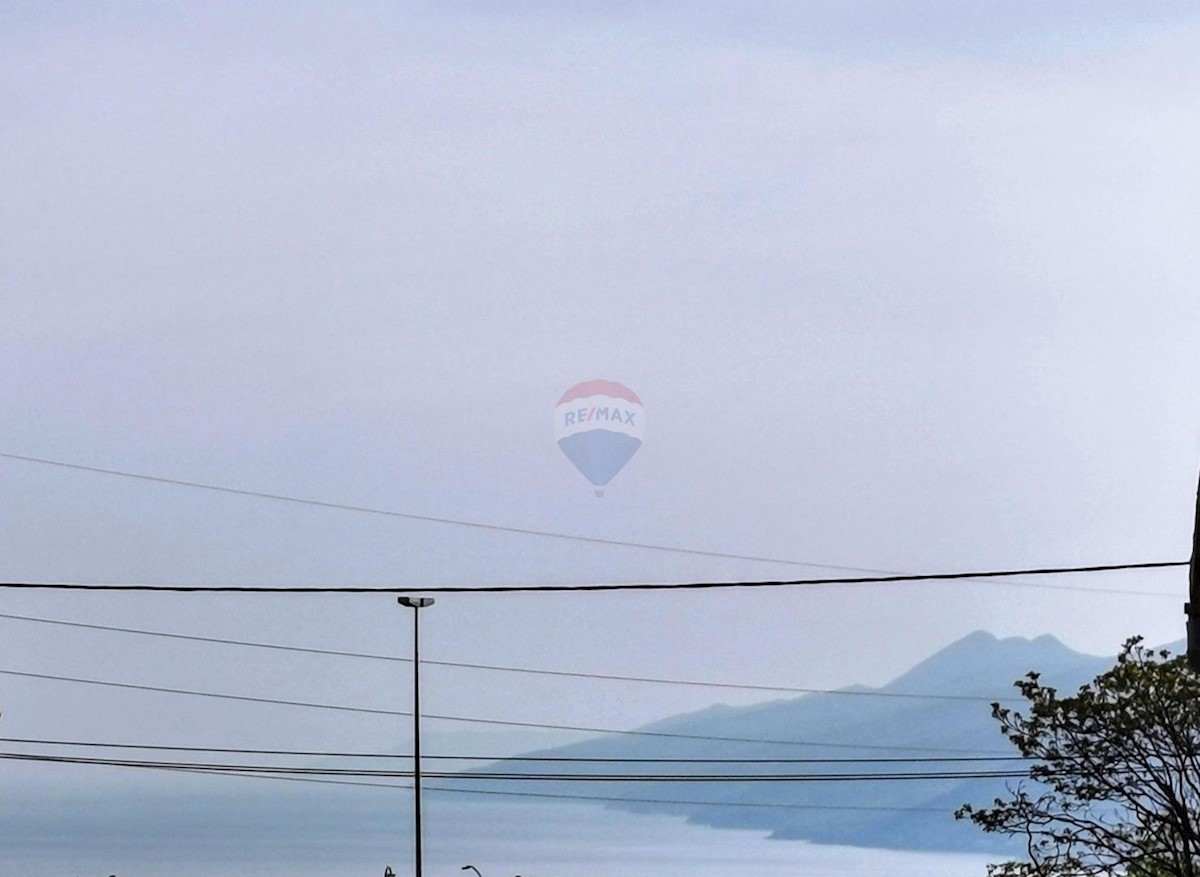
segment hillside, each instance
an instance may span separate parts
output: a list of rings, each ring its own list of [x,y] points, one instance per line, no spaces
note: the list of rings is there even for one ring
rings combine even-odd
[[[637,730],[660,736],[612,735],[532,752],[481,769],[489,772],[652,773],[805,774],[1004,770],[1010,762],[894,760],[1013,754],[990,717],[990,701],[1013,694],[1012,682],[1033,668],[1059,688],[1072,689],[1111,666],[1112,659],[1078,654],[1051,637],[1000,639],[976,632],[938,652],[884,686],[781,699],[743,708],[720,706],[670,717]],[[391,849],[398,825],[407,825],[407,789],[361,789],[310,783],[233,781],[226,777],[101,773],[87,786],[21,783],[10,765],[0,803],[0,843],[12,846],[68,836],[81,845],[103,845],[113,837],[232,838],[251,846],[335,835]],[[569,800],[574,796],[643,800],[605,801],[604,806],[635,812],[676,815],[703,826],[760,830],[773,837],[861,847],[976,852],[1006,852],[1003,844],[952,818],[953,810],[965,802],[987,802],[1003,788],[1004,779],[865,780],[849,782],[569,782],[439,779],[426,785],[436,813],[481,812],[452,802],[527,803],[537,799],[496,798],[495,792],[558,796],[553,806],[594,807]],[[536,756],[566,758],[695,758],[776,759],[774,763],[741,764],[631,763],[624,765],[522,761]],[[453,735],[454,748],[505,749],[505,737]],[[475,829],[450,817],[437,831],[468,832]],[[354,763],[393,771],[398,765],[389,758]],[[312,767],[345,768],[345,759],[314,759]],[[487,796],[442,793],[445,787],[486,791]],[[872,759],[852,764],[828,762],[847,758]],[[807,763],[779,763],[780,758],[815,760]]]
[[[1034,668],[1059,688],[1074,688],[1111,666],[1112,659],[1078,654],[1052,637],[1000,639],[978,631],[939,652],[878,689],[855,687],[832,693],[780,700],[745,708],[716,707],[659,721],[638,730],[671,736],[615,736],[539,751],[526,756],[585,758],[704,758],[797,759],[861,758],[873,761],[848,765],[823,763],[738,765],[632,764],[623,768],[571,765],[573,772],[634,771],[693,773],[711,769],[727,774],[762,773],[878,773],[1020,769],[1016,762],[899,762],[880,759],[1013,755],[990,716],[990,701],[1015,695],[1012,682]],[[665,803],[609,803],[626,810],[684,815],[691,822],[710,826],[767,830],[774,837],[873,847],[969,851],[1002,850],[1004,844],[952,819],[953,810],[966,801],[988,801],[1003,789],[1006,780],[989,778],[904,781],[804,782],[630,782],[554,784],[554,793],[657,800]],[[562,770],[531,762],[506,763],[486,770]],[[513,783],[513,790],[546,791],[546,783]],[[690,737],[737,738],[717,741]]]

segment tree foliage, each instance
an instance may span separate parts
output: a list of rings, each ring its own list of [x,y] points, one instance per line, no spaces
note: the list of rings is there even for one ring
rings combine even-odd
[[[1034,671],[1016,683],[1027,703],[1024,712],[992,704],[992,712],[1005,736],[1030,763],[1027,780],[1009,786],[1006,797],[995,799],[991,807],[962,806],[955,816],[972,820],[981,830],[1022,839],[1028,860],[989,866],[992,877],[1092,877],[1096,875],[1127,875],[1131,877],[1200,877],[1200,679],[1188,669],[1184,658],[1144,648],[1139,637],[1126,642],[1114,666],[1069,696],[1061,696]]]

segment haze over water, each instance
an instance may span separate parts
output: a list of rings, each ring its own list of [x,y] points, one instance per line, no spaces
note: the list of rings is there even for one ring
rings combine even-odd
[[[452,801],[433,797],[427,803],[425,877],[455,877],[466,863],[475,865],[485,877],[732,877],[845,877],[886,873],[895,877],[983,877],[988,858],[982,856],[873,850],[767,840],[761,832],[720,830],[688,825],[676,817],[625,814],[587,805],[513,802],[504,804]],[[20,848],[7,844],[0,858],[0,872],[28,877],[60,877],[64,874],[90,875],[200,877],[379,877],[388,864],[401,876],[411,872],[410,815],[394,801],[385,807],[396,810],[396,836],[388,839],[376,825],[359,837],[328,837],[315,828],[286,840],[272,833],[167,837],[45,838]]]
[[[694,3],[440,0],[122,2],[2,0],[0,15],[0,582],[7,583],[0,622],[0,733],[84,756],[92,744],[395,753],[407,734],[413,623],[394,595],[30,591],[48,583],[211,587],[390,588],[778,581],[878,571],[922,573],[1185,561],[1192,533],[1200,414],[1200,232],[1195,145],[1200,136],[1200,6],[1171,0],[973,3],[956,0],[698,0]],[[487,728],[636,728],[690,711],[758,706],[787,691],[879,685],[972,631],[1057,639],[1092,654],[1113,654],[1130,634],[1165,643],[1181,637],[1188,575],[1181,567],[1078,576],[722,590],[441,594],[421,622],[424,709],[440,732]],[[358,789],[333,811],[291,783],[267,805],[247,780],[212,789],[181,773],[162,789],[136,778],[127,797],[95,766],[4,762],[0,772],[0,877],[338,877],[409,873],[406,797]],[[697,877],[811,874],[983,875],[983,859],[816,847],[589,808],[430,800],[428,877],[476,864],[486,877]],[[559,446],[550,418],[565,389],[598,379],[622,384],[644,403],[644,442],[600,497]],[[493,757],[498,750],[459,737],[444,753]],[[869,791],[855,787],[845,804],[872,807]]]

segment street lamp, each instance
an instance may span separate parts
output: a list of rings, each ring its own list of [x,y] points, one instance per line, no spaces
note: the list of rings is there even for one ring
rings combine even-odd
[[[421,804],[421,760],[420,737],[420,676],[419,653],[419,624],[420,610],[434,604],[434,599],[430,597],[398,597],[398,604],[414,609],[413,622],[413,708],[414,762],[414,877],[422,877],[422,827]]]

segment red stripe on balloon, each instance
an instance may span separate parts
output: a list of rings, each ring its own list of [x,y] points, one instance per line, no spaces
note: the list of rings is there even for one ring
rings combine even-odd
[[[597,379],[579,383],[567,390],[556,404],[560,405],[575,399],[601,395],[623,399],[641,405],[641,400],[631,389],[619,383],[601,379]]]

